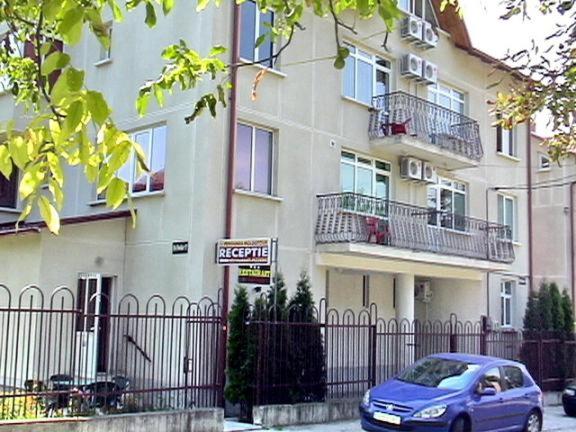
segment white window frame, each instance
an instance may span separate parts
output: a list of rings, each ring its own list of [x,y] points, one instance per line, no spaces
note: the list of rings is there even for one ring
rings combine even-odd
[[[260,52],[261,45],[256,46],[256,42],[260,34],[260,18],[262,13],[258,6],[254,0],[245,0],[246,3],[250,2],[255,3],[255,25],[254,31],[255,39],[253,43],[253,54],[254,60],[246,59],[242,58],[240,59],[246,62],[250,62],[254,61],[257,62],[261,60],[259,56]],[[262,66],[273,69],[277,69],[277,64],[278,58],[270,59],[270,65],[266,62],[262,64]],[[276,43],[273,41],[271,41],[271,54],[274,55],[275,53]],[[270,13],[272,16],[272,23],[276,22],[275,21],[275,15],[273,11],[268,10],[266,13]]]
[[[506,129],[499,125],[496,126],[497,140],[497,154],[502,155],[506,157],[510,157],[515,159],[518,158],[518,149],[516,137],[516,128]],[[499,140],[500,149],[498,149],[498,142]],[[500,115],[497,115],[497,118],[500,119]],[[507,138],[505,141],[505,137]]]
[[[104,25],[108,34],[109,40],[109,48],[104,47],[100,41],[98,41],[99,47],[99,56],[98,60],[96,64],[102,64],[110,62],[112,59],[112,48],[113,26],[113,22],[108,22],[104,24]]]
[[[452,192],[452,227],[443,227],[441,223],[440,213],[436,214],[436,218],[435,223],[428,225],[443,229],[452,230],[458,232],[466,232],[467,230],[466,223],[463,229],[455,228],[454,195],[457,194],[464,195],[464,202],[465,208],[463,217],[467,218],[469,209],[468,195],[469,187],[467,183],[457,180],[438,176],[438,180],[436,184],[429,185],[428,190],[433,189],[436,195],[435,199],[436,203],[436,212],[444,212],[441,208],[441,194],[442,190],[446,190]]]
[[[440,104],[440,96],[444,96],[450,98],[450,108],[444,107],[465,116],[467,112],[467,96],[465,92],[446,84],[442,83],[436,83],[428,86],[428,101],[440,106],[444,106]],[[460,103],[464,109],[461,112],[454,108],[459,105]]]
[[[257,194],[261,194],[271,196],[275,196],[276,164],[276,134],[273,129],[243,121],[238,121],[236,125],[242,125],[251,128],[251,149],[250,172],[250,186],[248,190],[240,188],[237,189]],[[271,134],[272,141],[271,146],[270,177],[270,193],[265,193],[254,191],[255,158],[256,136],[256,130],[261,130]]]
[[[501,321],[501,326],[505,328],[511,328],[513,325],[514,312],[513,308],[514,302],[515,281],[510,279],[502,279],[500,285],[500,300],[501,313],[500,317]],[[506,311],[506,303],[510,304],[509,305],[509,317]],[[510,292],[508,294],[506,291],[507,285],[510,289]]]
[[[340,176],[342,172],[341,168],[342,164],[348,165],[354,167],[354,184],[353,191],[345,191],[349,193],[357,193],[358,181],[358,168],[369,168],[372,172],[372,190],[370,196],[375,198],[376,175],[382,175],[388,177],[388,196],[385,198],[380,197],[381,199],[390,200],[391,190],[391,163],[388,161],[365,156],[342,148],[340,161]],[[353,162],[343,158],[342,153],[346,153],[350,155],[354,155],[355,159]],[[388,165],[390,169],[386,170],[376,167],[376,162]],[[359,161],[359,159],[370,161],[370,165]],[[340,179],[340,186],[342,189],[342,179]]]
[[[388,92],[391,93],[392,73],[392,62],[388,59],[384,57],[372,54],[365,50],[360,48],[352,43],[348,42],[344,42],[344,44],[350,51],[349,58],[354,59],[354,95],[352,96],[345,94],[345,77],[346,65],[343,70],[342,81],[342,93],[345,98],[350,98],[359,103],[371,106],[372,101],[368,102],[360,100],[358,97],[358,62],[361,61],[370,65],[372,72],[372,97],[379,96],[379,95],[375,93],[377,81],[376,80],[378,70],[388,75]],[[380,60],[388,63],[388,68],[377,63]]]
[[[397,3],[399,9],[403,11],[412,15],[418,16],[424,20],[429,22],[437,26],[437,19],[432,10],[433,17],[426,17],[426,4],[428,0],[406,0],[409,4],[408,8],[403,7],[402,0],[399,0]],[[416,2],[421,2],[421,7],[422,15],[420,16],[416,14]]]
[[[550,157],[546,154],[538,152],[538,171],[550,171],[551,169],[551,164]]]
[[[512,201],[512,210],[513,214],[512,217],[511,238],[506,237],[504,234],[500,237],[516,242],[518,237],[517,226],[518,222],[517,217],[518,212],[517,205],[517,200],[515,196],[508,195],[499,193],[497,197],[498,223],[502,225],[507,226],[505,222],[507,218],[506,207],[506,201]],[[498,202],[502,198],[502,214],[500,214]]]

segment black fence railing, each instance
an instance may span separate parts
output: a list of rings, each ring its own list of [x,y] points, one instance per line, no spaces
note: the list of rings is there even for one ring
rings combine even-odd
[[[113,305],[108,296],[95,294],[80,302],[78,295],[68,288],[59,288],[48,295],[33,285],[14,295],[4,286],[0,284],[0,420],[43,417],[88,415],[100,412],[115,413],[217,406],[221,403],[223,378],[220,369],[221,311],[218,303],[207,298],[194,302],[180,296],[171,303],[156,295],[142,301],[132,295],[126,295]]]
[[[576,377],[575,336],[550,338],[544,331],[525,335],[520,331],[493,327],[487,318],[480,316],[478,321],[461,321],[454,315],[447,321],[414,321],[387,319],[379,315],[375,305],[360,311],[340,311],[326,307],[323,299],[305,321],[288,313],[274,317],[270,313],[264,318],[255,317],[248,325],[256,341],[256,353],[254,389],[254,403],[258,405],[305,402],[358,398],[369,388],[393,377],[417,360],[435,353],[450,352],[485,355],[524,362],[535,380],[545,390],[560,390],[567,381]]]
[[[508,263],[513,262],[515,257],[509,227],[453,213],[440,211],[353,193],[346,192],[318,195],[318,211],[315,236],[318,243],[356,242],[381,244],[394,247]]]
[[[396,92],[374,97],[372,102],[373,108],[370,119],[369,134],[370,138],[378,138],[398,134],[405,134],[418,137],[429,144],[475,161],[481,160],[483,153],[478,123],[474,120],[461,114],[412,95],[402,92]]]

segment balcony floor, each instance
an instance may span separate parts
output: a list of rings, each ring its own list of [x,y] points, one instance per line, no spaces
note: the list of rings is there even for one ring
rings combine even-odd
[[[452,170],[466,168],[470,168],[478,166],[478,162],[468,158],[438,147],[425,141],[417,136],[400,134],[371,139],[371,145],[375,152],[380,151],[399,156],[412,156],[431,163],[438,168],[448,170]]]
[[[319,265],[352,269],[403,273],[408,272],[434,277],[480,280],[487,271],[511,271],[510,264],[429,252],[423,252],[375,244],[348,242],[340,243],[317,244],[316,249],[316,263]]]

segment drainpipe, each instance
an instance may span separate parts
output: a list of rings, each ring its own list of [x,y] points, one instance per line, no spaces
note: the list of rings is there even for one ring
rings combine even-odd
[[[488,229],[489,227],[489,193],[490,187],[487,187],[485,191],[485,210],[486,232],[486,241],[487,253],[489,253],[489,236],[490,234]],[[486,275],[486,316],[490,319],[490,277],[491,273],[489,270]]]
[[[232,238],[234,181],[235,173],[235,159],[237,136],[236,130],[237,116],[237,64],[239,63],[240,41],[239,37],[240,21],[240,11],[237,2],[232,2],[233,18],[232,38],[231,45],[232,49],[231,56],[230,78],[231,86],[230,94],[229,125],[226,195],[225,224],[225,232],[224,237],[227,239]],[[222,380],[222,389],[224,389],[226,377],[225,372],[226,368],[227,352],[228,316],[230,289],[230,266],[224,266],[223,277],[222,309],[221,314],[222,325],[220,369]],[[224,392],[222,390],[221,395],[221,407],[225,406]]]
[[[527,178],[528,188],[527,192],[528,208],[528,268],[530,293],[534,292],[533,275],[533,231],[532,214],[533,210],[532,189],[532,156],[531,133],[531,121],[529,118],[526,123],[527,143],[526,142],[527,154]]]
[[[570,197],[569,201],[570,219],[570,251],[571,283],[571,295],[573,304],[574,304],[576,289],[576,270],[574,261],[575,257],[575,239],[574,241],[575,234],[574,211],[574,189],[576,182],[570,182]]]

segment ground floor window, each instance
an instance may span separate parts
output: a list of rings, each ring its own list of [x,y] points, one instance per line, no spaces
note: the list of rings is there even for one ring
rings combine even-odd
[[[512,327],[512,305],[513,301],[514,281],[509,280],[505,280],[501,282],[501,317],[500,322],[503,327]]]

